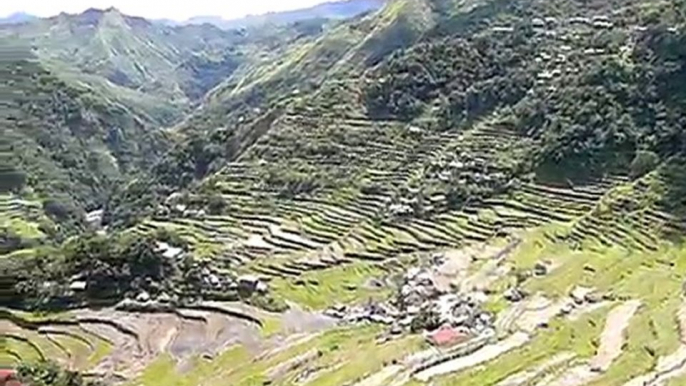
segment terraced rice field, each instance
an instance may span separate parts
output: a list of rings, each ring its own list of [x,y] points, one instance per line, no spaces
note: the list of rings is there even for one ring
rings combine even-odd
[[[54,226],[50,220],[45,215],[40,203],[21,199],[11,194],[0,194],[0,226],[28,246],[38,243],[46,237],[42,230],[40,229],[41,225],[49,227]],[[10,250],[17,249],[8,245],[8,247],[0,246],[0,257],[4,254],[5,249]]]
[[[659,171],[635,181],[621,175],[563,184],[523,179],[486,198],[453,208],[448,201],[448,187],[456,181],[494,187],[532,140],[518,137],[496,122],[483,122],[464,132],[408,131],[407,125],[345,117],[314,118],[294,115],[283,118],[274,129],[245,154],[212,178],[229,206],[224,215],[195,214],[152,217],[131,231],[144,233],[169,228],[188,241],[196,256],[244,273],[254,273],[269,281],[273,294],[293,307],[281,316],[251,309],[247,318],[212,307],[156,314],[79,310],[60,318],[43,317],[31,322],[15,316],[1,320],[5,348],[0,354],[3,365],[49,357],[67,366],[131,385],[212,385],[219,381],[234,385],[256,385],[267,381],[274,385],[502,385],[621,385],[646,379],[662,384],[683,380],[680,335],[681,290],[686,254],[667,237],[684,232],[686,223],[651,199],[662,178]],[[389,341],[376,341],[383,328],[375,325],[339,326],[317,312],[338,303],[350,304],[389,297],[394,291],[390,280],[404,264],[437,253],[472,256],[445,285],[487,295],[486,307],[496,314],[497,333],[444,352],[426,346],[421,336],[409,334]],[[331,184],[294,197],[283,194],[277,176],[264,165],[277,162],[298,165],[297,170],[331,176]],[[602,300],[563,314],[572,289],[585,287]],[[503,292],[517,284],[531,296],[521,305],[504,301]],[[549,274],[520,281],[518,276],[542,261],[550,268]],[[398,216],[392,208],[420,201],[422,213]],[[18,213],[18,203],[7,197],[0,203],[7,213]],[[319,124],[324,126],[310,132],[302,128]]]
[[[509,183],[512,172],[538,140],[516,134],[494,115],[467,128],[438,131],[400,122],[367,120],[364,114],[324,106],[327,113],[292,111],[278,119],[271,129],[238,158],[206,181],[217,189],[228,206],[222,215],[176,213],[151,217],[130,231],[144,233],[168,228],[190,243],[193,254],[224,268],[257,275],[268,281],[273,295],[291,304],[291,311],[277,315],[252,309],[230,312],[218,306],[156,314],[77,310],[61,319],[46,317],[31,321],[13,314],[0,320],[5,347],[0,353],[0,365],[50,357],[68,366],[134,385],[309,385],[313,386],[460,385],[539,386],[686,384],[683,283],[686,270],[686,250],[671,237],[686,232],[686,221],[655,200],[664,178],[661,169],[637,180],[618,174],[561,183],[522,177]],[[465,263],[442,285],[486,296],[485,307],[496,315],[496,333],[447,350],[429,348],[418,334],[406,334],[389,341],[377,339],[385,330],[377,325],[339,326],[318,312],[337,303],[354,304],[393,295],[391,279],[408,262],[436,254],[466,256]],[[0,210],[10,219],[25,219],[35,205],[0,195]],[[483,198],[456,204],[449,199],[452,186],[471,185],[490,192]],[[529,295],[523,302],[514,304],[503,299],[506,290],[519,287]],[[573,299],[572,291],[584,288],[594,301]],[[546,275],[530,275],[540,262],[550,268]],[[303,182],[292,195],[287,177]],[[308,176],[316,176],[317,187],[307,186]],[[550,84],[537,84],[533,92],[543,92]],[[556,47],[543,38],[542,51]]]
[[[448,198],[440,190],[427,195],[425,209],[429,213],[444,214],[440,224],[432,218],[397,221],[389,217],[389,207],[409,201],[403,188],[415,180],[437,184],[441,178],[434,168],[446,164],[448,155],[460,154],[469,161],[452,160],[451,174],[465,179],[498,174],[497,164],[495,151],[487,154],[481,150],[513,146],[519,139],[512,134],[497,136],[502,132],[484,125],[464,134],[452,132],[432,133],[428,131],[409,133],[406,125],[392,122],[374,122],[356,118],[337,118],[324,121],[326,125],[310,132],[302,129],[322,122],[321,118],[290,116],[284,118],[237,161],[228,165],[211,180],[217,182],[223,197],[228,203],[230,215],[195,218],[152,218],[134,231],[147,232],[161,228],[173,229],[202,252],[209,251],[213,258],[238,266],[253,262],[252,266],[261,273],[271,272],[273,276],[294,275],[309,269],[292,258],[300,256],[312,266],[323,268],[352,260],[379,261],[396,254],[452,246],[471,241],[484,241],[496,234],[498,225],[474,216],[454,217],[465,213],[445,213]],[[291,197],[281,196],[265,164],[292,165],[291,169],[331,176],[332,186],[318,189],[314,194]],[[477,153],[482,155],[475,161],[470,159]],[[286,260],[282,265],[273,262]]]
[[[313,334],[322,329],[332,326],[331,320],[321,315],[290,311],[282,315],[271,315],[240,304],[204,303],[190,308],[164,312],[142,313],[121,311],[114,309],[88,310],[77,310],[57,315],[33,316],[4,310],[0,324],[3,339],[7,344],[2,347],[2,366],[9,366],[23,361],[28,362],[45,359],[53,360],[69,368],[93,375],[101,375],[113,381],[131,380],[164,355],[169,355],[180,368],[191,365],[200,358],[211,360],[229,348],[236,345],[247,348],[253,353],[265,352],[281,345],[284,339]]]
[[[485,123],[463,133],[402,134],[407,128],[395,123],[372,123],[358,119],[329,118],[332,132],[340,126],[372,137],[376,140],[349,144],[348,136],[330,144],[331,133],[317,137],[292,132],[291,125],[305,126],[310,118],[294,116],[280,122],[280,130],[260,140],[243,158],[231,164],[216,176],[231,210],[224,216],[154,218],[137,228],[138,233],[171,227],[214,261],[267,278],[275,295],[299,307],[317,311],[338,303],[355,303],[390,295],[391,285],[371,289],[367,282],[371,277],[385,283],[406,260],[435,253],[478,250],[490,245],[515,245],[509,253],[472,261],[462,281],[463,287],[488,293],[487,307],[497,313],[498,334],[447,352],[428,348],[412,335],[385,343],[370,343],[372,327],[328,328],[314,338],[318,344],[295,344],[273,354],[250,355],[242,345],[231,347],[208,362],[194,362],[190,374],[208,384],[221,377],[243,385],[268,380],[275,384],[331,385],[352,384],[363,386],[388,385],[622,385],[646,377],[674,383],[681,379],[680,325],[676,321],[681,309],[681,283],[686,253],[668,241],[669,235],[684,231],[684,222],[650,199],[661,179],[659,171],[636,181],[621,175],[558,185],[534,180],[519,181],[503,192],[452,210],[440,188],[426,195],[430,209],[420,216],[393,216],[391,207],[408,199],[407,187],[417,183],[440,187],[448,173],[465,180],[479,176],[486,185],[506,169],[496,149],[524,147],[529,141]],[[263,160],[274,163],[276,158],[306,166],[314,172],[342,173],[335,178],[348,182],[346,187],[334,186],[296,197],[286,197],[268,183]],[[503,300],[504,291],[518,283],[517,274],[528,271],[541,261],[551,268],[547,276],[531,277],[520,285],[532,297],[520,306]],[[162,355],[148,366],[137,382],[152,385],[179,362]],[[570,292],[577,287],[589,288],[599,302],[575,307],[571,313],[562,312],[570,301]],[[304,152],[288,148],[301,143],[317,144],[326,138],[326,155],[293,156]],[[350,356],[354,346],[374,354],[393,352],[382,361],[373,360],[363,363]],[[165,380],[175,385],[190,382],[186,375]],[[292,141],[293,134],[304,137],[302,141]],[[351,331],[367,338],[352,338]],[[234,363],[251,363],[243,368]]]
[[[462,279],[462,288],[487,293],[486,307],[497,314],[498,336],[485,339],[476,346],[438,354],[420,345],[406,348],[410,338],[375,344],[368,350],[383,350],[400,345],[405,350],[394,364],[388,360],[344,377],[323,375],[341,373],[347,364],[315,365],[329,356],[303,349],[275,363],[272,356],[253,358],[251,374],[230,370],[238,384],[272,377],[274,384],[334,385],[341,381],[362,386],[420,384],[459,385],[620,385],[644,374],[665,378],[667,363],[677,362],[679,326],[673,322],[679,309],[683,250],[668,241],[670,235],[683,233],[685,223],[652,199],[663,178],[658,171],[635,181],[623,175],[610,175],[591,180],[555,183],[533,179],[519,180],[485,199],[450,208],[447,188],[456,181],[496,187],[534,140],[517,136],[496,120],[478,123],[466,131],[431,132],[395,122],[372,122],[359,117],[288,115],[241,157],[213,177],[230,209],[223,215],[175,216],[150,219],[134,231],[146,232],[169,227],[189,241],[197,254],[242,272],[255,273],[269,281],[273,294],[290,304],[312,310],[388,297],[392,292],[390,279],[405,262],[437,253],[464,253],[495,245],[515,245],[509,253],[472,261]],[[330,184],[294,197],[284,194],[269,164],[289,165],[288,169],[331,176]],[[576,307],[570,315],[561,315],[574,287],[589,288],[602,302]],[[518,284],[533,297],[523,307],[503,300],[504,291]],[[608,319],[628,305],[620,333],[605,340]],[[530,271],[541,261],[551,268],[549,274],[519,282],[518,273]],[[143,375],[143,384],[154,384],[152,374],[172,366],[169,358],[163,357]],[[394,214],[393,207],[415,204],[420,196],[423,212],[407,216]],[[247,360],[239,347],[225,352],[227,362]],[[198,366],[210,374],[221,369],[207,363]],[[674,382],[681,374],[669,368],[669,379]],[[369,287],[370,277],[384,284],[380,287]]]

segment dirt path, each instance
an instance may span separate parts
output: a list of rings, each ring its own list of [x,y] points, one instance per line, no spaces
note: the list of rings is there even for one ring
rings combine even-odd
[[[467,275],[467,273],[472,261],[472,257],[474,253],[474,248],[466,248],[447,251],[444,255],[445,261],[438,267],[434,276],[434,280],[438,289],[444,291],[451,291],[451,285],[454,283],[459,283],[463,282]]]
[[[600,346],[596,355],[590,362],[592,368],[603,372],[607,370],[615,359],[622,353],[622,345],[624,341],[624,333],[632,317],[638,310],[641,304],[639,300],[635,300],[626,302],[610,311],[606,321],[606,324],[600,339]]]
[[[505,339],[493,344],[484,347],[467,356],[461,357],[433,366],[414,375],[415,378],[423,382],[426,382],[433,377],[463,370],[494,359],[507,352],[523,345],[531,339],[528,334],[522,332],[518,332]]]
[[[400,365],[391,365],[385,367],[380,371],[352,385],[353,386],[386,386],[396,377],[404,370],[404,367]]]
[[[525,386],[535,378],[541,375],[550,369],[571,360],[575,357],[575,353],[565,352],[560,354],[559,354],[537,366],[533,368],[527,369],[513,375],[500,382],[496,386]]]
[[[666,384],[669,380],[686,374],[686,300],[681,306],[677,314],[677,318],[679,322],[679,326],[681,345],[675,352],[669,355],[659,358],[656,366],[653,371],[633,379],[623,386],[661,386]]]
[[[522,313],[518,317],[515,323],[518,328],[527,332],[533,332],[543,323],[547,323],[557,315],[558,315],[563,307],[569,303],[568,299],[564,299],[557,301],[553,301],[539,294],[537,294],[527,301]]]
[[[633,315],[637,312],[641,304],[640,301],[632,300],[615,307],[609,313],[605,323],[604,329],[600,337],[600,344],[596,354],[588,363],[576,366],[569,369],[559,376],[552,380],[547,380],[539,382],[537,386],[581,386],[587,384],[597,378],[602,372],[607,371],[616,358],[621,355],[625,332]]]

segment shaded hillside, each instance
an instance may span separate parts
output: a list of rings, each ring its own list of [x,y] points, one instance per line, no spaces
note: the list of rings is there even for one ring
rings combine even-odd
[[[140,18],[124,15],[115,9],[90,9],[80,14],[61,14],[51,18],[34,20],[28,23],[0,27],[0,35],[23,42],[32,49],[44,65],[66,80],[85,83],[131,107],[144,109],[148,115],[162,124],[168,125],[178,120],[212,88],[231,75],[242,65],[250,65],[256,58],[279,53],[271,51],[280,45],[286,45],[296,39],[319,33],[320,29],[308,30],[286,27],[259,30],[223,31],[210,25],[196,25],[169,27]]]
[[[168,141],[162,132],[156,130],[152,123],[129,109],[85,88],[67,84],[45,69],[34,56],[18,45],[2,44],[0,66],[2,95],[8,95],[2,110],[3,170],[2,194],[14,193],[42,203],[44,210],[67,229],[81,222],[84,211],[97,208],[107,196],[111,188],[126,176],[144,168],[146,164],[154,161],[166,148]]]

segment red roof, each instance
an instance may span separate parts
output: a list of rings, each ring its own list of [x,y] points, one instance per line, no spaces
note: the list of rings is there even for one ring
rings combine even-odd
[[[466,341],[470,335],[463,329],[459,328],[455,328],[448,326],[444,326],[434,331],[429,334],[428,337],[429,342],[437,346],[450,346]]]
[[[1,369],[0,370],[0,386],[21,386],[21,384],[17,378],[17,372],[13,370]]]
[[[16,371],[8,369],[0,369],[0,386],[22,386],[17,377]]]
[[[7,381],[7,380],[16,378],[16,371],[11,369],[0,369],[0,381]]]

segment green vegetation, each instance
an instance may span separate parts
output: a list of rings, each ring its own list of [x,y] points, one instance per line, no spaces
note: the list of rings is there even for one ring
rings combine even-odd
[[[446,377],[440,380],[438,384],[443,385],[492,385],[519,371],[532,367],[536,364],[551,358],[555,353],[566,352],[573,352],[577,358],[590,358],[595,352],[596,341],[602,329],[605,316],[608,310],[603,309],[572,323],[566,321],[552,324],[548,329],[536,337],[526,347],[515,350],[489,363],[486,367],[465,372],[457,376]]]
[[[540,294],[553,302],[568,299],[571,290],[582,285],[607,304],[575,319],[560,315],[531,333],[531,341],[477,366],[430,380],[437,384],[491,385],[567,351],[575,356],[537,374],[530,384],[561,373],[595,356],[608,311],[628,299],[642,302],[626,329],[621,352],[607,371],[594,373],[592,385],[620,385],[654,369],[660,359],[682,347],[678,316],[683,306],[686,217],[686,32],[685,1],[601,0],[390,0],[380,11],[333,23],[321,20],[226,31],[207,25],[171,27],[128,16],[110,8],[0,28],[0,88],[13,97],[0,112],[0,247],[1,305],[22,309],[59,310],[112,305],[123,299],[163,300],[158,313],[178,312],[179,325],[160,327],[168,336],[156,343],[172,348],[176,331],[214,325],[219,318],[234,318],[233,311],[202,310],[236,300],[269,311],[250,324],[248,310],[235,334],[241,336],[219,352],[178,360],[173,349],[164,350],[127,382],[131,385],[350,385],[394,363],[403,377],[412,371],[402,359],[423,349],[421,329],[439,327],[433,311],[424,309],[409,332],[389,335],[389,328],[374,324],[314,328],[295,335],[284,311],[289,303],[303,308],[303,319],[336,304],[359,304],[390,297],[389,279],[412,257],[418,265],[451,253],[475,256],[462,273],[477,282],[483,272],[487,299],[480,307],[497,315],[517,309],[504,293],[515,286],[527,295]],[[108,340],[76,327],[61,335],[39,329],[42,320],[60,315],[29,316],[13,311],[1,314],[14,331],[2,335],[8,349],[0,355],[14,363],[56,358],[82,370],[92,369],[139,337],[126,331],[127,344]],[[46,365],[47,370],[25,370],[47,385],[80,382],[78,376]],[[103,208],[103,224],[89,224],[85,214]]]
[[[34,386],[95,386],[101,383],[85,381],[79,373],[61,369],[58,365],[53,362],[44,361],[46,362],[37,362],[33,364],[24,364],[18,367],[18,377],[23,384]]]
[[[196,360],[193,368],[189,373],[179,374],[172,359],[164,356],[150,366],[140,378],[132,382],[131,385],[153,386],[162,384],[180,386],[202,384],[211,384],[220,380],[236,385],[251,385],[260,384],[271,379],[271,385],[289,385],[300,376],[302,369],[296,368],[286,370],[272,379],[267,374],[281,363],[311,352],[316,352],[311,361],[307,363],[308,367],[322,369],[313,374],[307,384],[319,386],[334,386],[353,379],[361,379],[367,374],[381,369],[384,364],[399,358],[421,347],[419,338],[413,337],[407,338],[384,344],[376,344],[374,337],[381,331],[374,327],[342,328],[333,330],[306,342],[293,344],[284,350],[265,357],[254,358],[243,348],[236,347],[228,350],[223,354],[212,361]]]
[[[376,288],[369,282],[375,278],[382,275],[383,271],[371,264],[356,263],[349,265],[329,269],[319,272],[305,273],[297,280],[275,279],[271,284],[272,290],[285,300],[292,301],[314,310],[321,309],[338,304],[348,304],[362,302],[373,299],[382,299],[388,297],[393,289],[386,286],[382,288]]]
[[[69,240],[61,249],[43,249],[36,251],[36,255],[28,258],[7,258],[2,266],[3,274],[9,284],[6,296],[2,300],[3,304],[28,307],[34,309],[47,309],[85,302],[114,302],[125,297],[132,297],[143,291],[153,295],[164,293],[171,294],[192,294],[200,289],[199,267],[188,260],[173,261],[164,257],[156,238],[125,235],[107,237],[88,235]],[[77,293],[70,289],[70,285],[75,282],[84,282],[84,288]]]
[[[152,129],[152,123],[137,117],[121,105],[111,104],[84,88],[67,84],[48,71],[26,50],[0,42],[0,49],[3,53],[0,66],[3,81],[0,87],[4,90],[13,90],[14,96],[3,109],[3,146],[0,169],[10,171],[15,178],[3,178],[2,197],[11,193],[7,207],[2,208],[3,227],[10,237],[29,240],[40,235],[35,231],[26,232],[32,227],[41,226],[52,240],[61,239],[83,228],[85,211],[97,208],[110,193],[112,187],[127,175],[141,169],[145,164],[153,161],[166,146],[166,140],[163,134]],[[32,221],[41,225],[23,224],[12,211],[24,207]],[[15,220],[9,220],[8,230],[4,224],[6,218],[15,216]],[[45,214],[58,224],[52,225],[44,218]],[[10,249],[19,249],[21,245]]]

